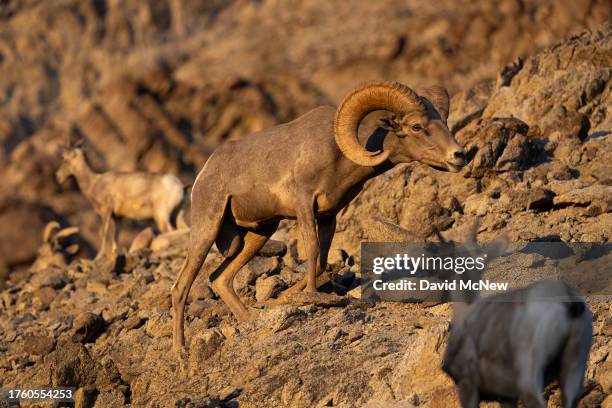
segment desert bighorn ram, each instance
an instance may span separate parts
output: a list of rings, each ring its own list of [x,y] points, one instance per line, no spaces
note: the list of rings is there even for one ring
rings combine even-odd
[[[251,315],[234,291],[232,285],[234,275],[255,255],[276,229],[281,219],[296,219],[307,258],[306,291],[316,291],[316,278],[326,266],[328,252],[334,232],[336,214],[361,191],[366,181],[387,171],[397,164],[416,161],[455,173],[465,165],[464,153],[446,125],[450,98],[442,87],[425,88],[418,93],[397,82],[372,82],[357,88],[348,94],[337,109],[330,106],[318,107],[291,122],[261,131],[237,141],[229,141],[215,151],[198,175],[192,188],[191,227],[188,256],[172,289],[173,315],[173,347],[179,350],[184,344],[184,308],[188,293],[213,243],[226,258],[211,276],[214,288],[239,320],[248,320]],[[366,114],[377,110],[386,110],[394,115],[379,122],[379,127],[359,127]]]
[[[99,255],[114,251],[114,225],[113,216],[124,217],[137,220],[154,219],[161,232],[167,232],[174,229],[171,220],[172,214],[178,211],[184,197],[184,186],[176,176],[169,174],[160,174],[141,172],[120,172],[110,171],[103,173],[96,173],[89,167],[82,148],[62,148],[62,163],[56,173],[57,180],[61,184],[71,175],[75,177],[82,193],[91,203],[95,211],[101,218],[103,222]],[[109,236],[113,242],[108,243]]]

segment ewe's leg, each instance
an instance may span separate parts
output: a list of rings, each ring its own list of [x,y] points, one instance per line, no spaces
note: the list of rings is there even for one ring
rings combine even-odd
[[[461,380],[457,385],[461,406],[463,408],[478,408],[480,402],[478,390],[476,384],[470,378],[466,378]]]
[[[160,233],[164,233],[172,231],[174,229],[171,223],[171,213],[168,209],[164,208],[157,208],[154,215],[154,219],[157,226],[160,232]]]
[[[100,247],[95,259],[100,259],[109,255],[113,255],[117,251],[116,236],[116,224],[113,218],[112,213],[112,208],[108,207],[102,211],[102,217],[101,240]]]
[[[527,408],[546,408],[546,402],[543,396],[543,372],[539,368],[531,366],[529,369],[521,370],[519,383],[520,393],[519,397],[523,404]]]
[[[213,286],[221,298],[239,321],[247,321],[251,319],[250,313],[233,289],[233,281],[236,273],[254,257],[272,234],[276,228],[260,233],[256,233],[249,230],[243,238],[243,245],[241,250],[235,256],[225,259],[212,276],[218,276],[213,282]]]
[[[192,207],[192,223],[188,255],[171,290],[173,309],[173,348],[177,350],[184,346],[184,310],[187,297],[191,287],[200,270],[215,239],[223,219],[228,197],[219,198],[215,200],[214,194],[207,195],[203,191],[201,196],[211,200]]]
[[[562,393],[563,408],[576,408],[580,399],[582,393],[584,377],[584,373],[588,359],[589,352],[592,340],[592,333],[591,316],[589,312],[587,317],[583,319],[582,333],[577,333],[574,329],[566,344],[563,352],[560,382],[560,386]],[[580,322],[573,323],[575,329]]]

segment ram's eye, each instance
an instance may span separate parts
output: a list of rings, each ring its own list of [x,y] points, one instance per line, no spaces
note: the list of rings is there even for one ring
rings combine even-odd
[[[411,128],[413,132],[419,132],[423,130],[423,128],[420,124],[416,124],[411,127]]]

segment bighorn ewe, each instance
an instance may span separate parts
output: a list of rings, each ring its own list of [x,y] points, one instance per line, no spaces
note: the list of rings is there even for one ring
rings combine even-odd
[[[103,221],[102,240],[99,255],[109,252],[107,239],[112,239],[112,252],[115,248],[114,235],[114,223],[113,216],[124,217],[137,220],[154,219],[161,233],[174,230],[171,220],[172,214],[178,209],[184,198],[184,186],[176,176],[169,174],[157,174],[142,172],[119,172],[111,171],[103,173],[96,173],[92,171],[87,163],[83,150],[79,148],[63,148],[62,153],[62,163],[56,174],[58,182],[63,183],[71,174],[75,177],[82,193],[91,203],[94,209]]]
[[[575,289],[560,281],[541,281],[523,288],[480,299],[474,291],[452,291],[450,297],[454,302],[450,334],[443,359],[443,370],[456,382],[462,408],[478,408],[480,401],[501,401],[506,407],[515,406],[520,399],[526,408],[546,408],[546,403],[543,396],[544,387],[556,380],[560,381],[564,408],[576,408],[582,391],[582,383],[592,339],[592,315],[584,301]],[[464,251],[473,256],[476,242],[477,222],[475,222],[468,235],[465,249],[456,246],[457,255]],[[503,252],[506,243],[498,240],[490,244],[485,252],[489,259]],[[482,273],[475,269],[462,275],[453,274],[456,280],[479,281]],[[381,227],[393,234],[393,229],[383,223]],[[447,242],[439,233],[440,241]]]
[[[213,243],[226,258],[218,269],[211,276],[214,288],[239,320],[250,320],[250,313],[233,290],[232,281],[238,270],[253,258],[276,229],[281,219],[296,219],[307,257],[307,276],[301,283],[309,291],[316,291],[316,278],[326,266],[328,252],[335,228],[335,215],[358,194],[366,181],[392,168],[396,164],[416,161],[457,173],[465,163],[464,153],[445,124],[449,109],[449,96],[442,87],[425,88],[418,94],[404,85],[393,82],[373,82],[360,87],[349,93],[337,109],[330,106],[318,107],[291,122],[258,132],[241,140],[227,142],[214,152],[196,178],[192,191],[190,244],[187,258],[172,289],[173,313],[173,344],[176,350],[184,345],[184,308],[188,293]],[[394,115],[380,121],[378,128],[359,126],[365,115],[376,110],[387,110]]]
[[[546,408],[546,402],[543,395],[544,387],[558,379],[562,393],[563,407],[576,408],[582,393],[583,379],[592,339],[592,314],[578,292],[573,288],[561,281],[541,281],[523,288],[476,300],[454,298],[466,302],[464,307],[455,307],[449,338],[443,361],[443,369],[456,382],[462,407],[478,407],[480,401],[493,400],[500,401],[506,406],[517,406],[517,401],[521,400],[526,408]]]

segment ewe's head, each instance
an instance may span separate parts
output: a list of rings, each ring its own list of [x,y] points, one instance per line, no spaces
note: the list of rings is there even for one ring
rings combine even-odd
[[[424,88],[417,93],[404,85],[394,82],[374,82],[363,86],[350,93],[344,100],[338,109],[335,122],[336,142],[343,153],[355,163],[366,166],[376,166],[387,160],[396,163],[418,161],[445,171],[458,172],[465,164],[464,152],[448,128],[446,122],[449,110],[449,97],[445,89],[440,87]],[[374,110],[387,110],[393,114],[379,122],[380,127],[389,131],[384,142],[385,150],[373,152],[365,150],[359,143],[357,136],[358,125],[366,115]]]
[[[79,166],[85,161],[83,150],[80,148],[61,148],[60,152],[62,161],[60,166],[56,172],[56,179],[60,184],[65,182],[67,178],[74,174]]]

